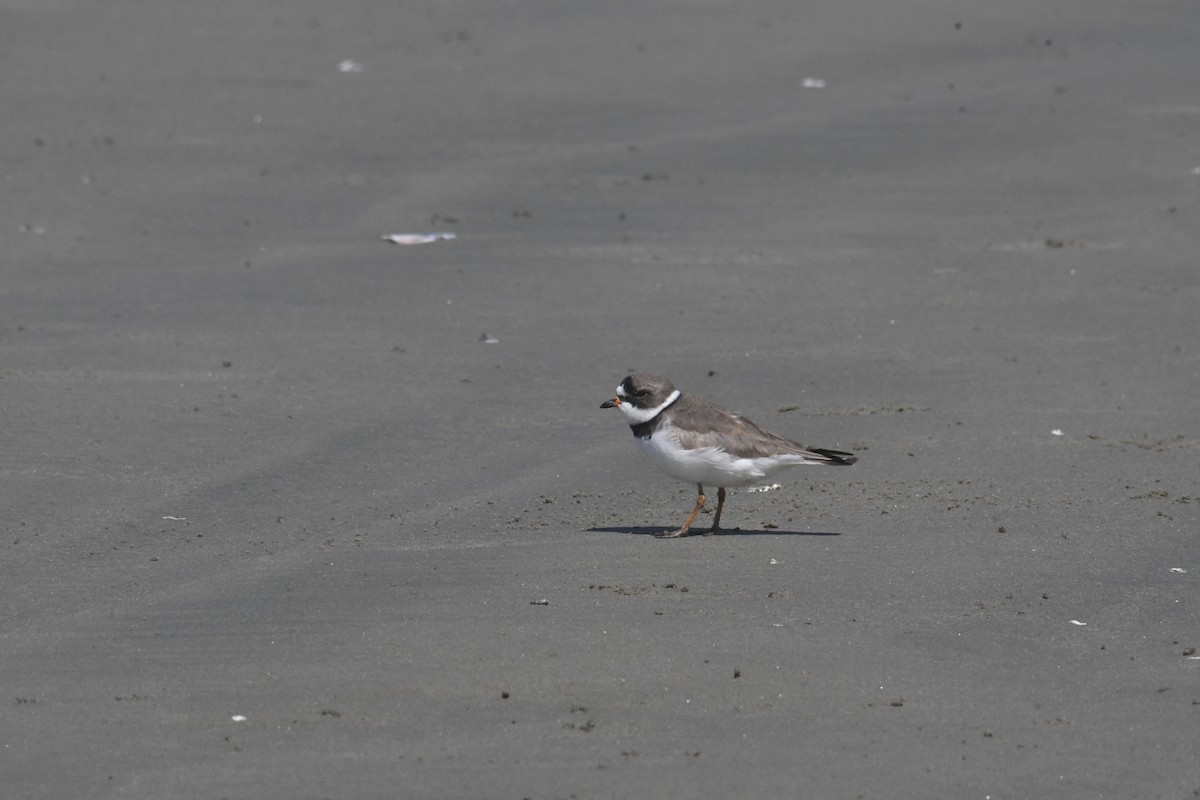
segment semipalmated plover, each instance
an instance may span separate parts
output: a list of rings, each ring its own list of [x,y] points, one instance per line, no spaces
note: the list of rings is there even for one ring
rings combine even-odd
[[[626,377],[617,387],[615,397],[601,404],[603,409],[618,407],[629,423],[638,444],[654,464],[671,477],[697,486],[698,496],[695,506],[679,530],[658,535],[665,537],[686,537],[690,527],[706,502],[705,485],[718,487],[718,502],[710,534],[717,533],[727,488],[747,486],[762,481],[784,468],[800,465],[849,466],[858,459],[851,453],[819,448],[810,448],[767,431],[748,419],[703,399],[679,392],[669,380],[643,373],[636,373]]]

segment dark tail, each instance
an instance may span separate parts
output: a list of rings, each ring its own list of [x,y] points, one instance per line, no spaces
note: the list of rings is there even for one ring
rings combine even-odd
[[[844,465],[848,466],[856,463],[857,458],[854,454],[827,449],[812,448],[811,451],[826,457],[829,459],[828,465]]]

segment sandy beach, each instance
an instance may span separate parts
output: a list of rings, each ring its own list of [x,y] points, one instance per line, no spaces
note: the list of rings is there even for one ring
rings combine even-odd
[[[164,3],[0,3],[0,415],[0,794],[17,798],[979,798],[1178,798],[1200,793],[1200,320],[1200,93],[1200,14],[1181,0],[991,4],[827,2],[667,3]],[[767,491],[732,491],[719,536],[661,540],[690,510],[695,492],[644,461],[619,413],[598,408],[632,370],[650,371],[798,441],[857,453],[852,469],[794,468]],[[455,234],[424,243],[391,244],[391,235]]]

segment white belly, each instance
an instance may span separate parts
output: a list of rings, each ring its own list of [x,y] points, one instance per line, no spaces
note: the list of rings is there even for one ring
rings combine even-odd
[[[791,456],[752,458],[738,458],[718,448],[686,450],[681,447],[672,427],[667,425],[656,431],[650,439],[636,439],[638,445],[651,461],[668,475],[680,481],[711,487],[741,487],[754,484],[787,467],[804,463],[802,458]]]

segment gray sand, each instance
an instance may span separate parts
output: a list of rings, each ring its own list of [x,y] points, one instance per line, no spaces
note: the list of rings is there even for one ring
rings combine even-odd
[[[825,3],[153,3],[8,2],[0,12],[0,279],[0,786],[12,798],[1187,797],[1200,790],[1199,531],[1200,505],[1200,149],[1200,16],[1189,2]],[[732,493],[725,536],[662,541],[649,534],[680,525],[695,492],[642,462],[619,415],[597,408],[631,369],[655,371],[792,439],[859,453],[856,467],[785,472],[778,491]],[[382,234],[456,231],[454,241],[396,247]]]

